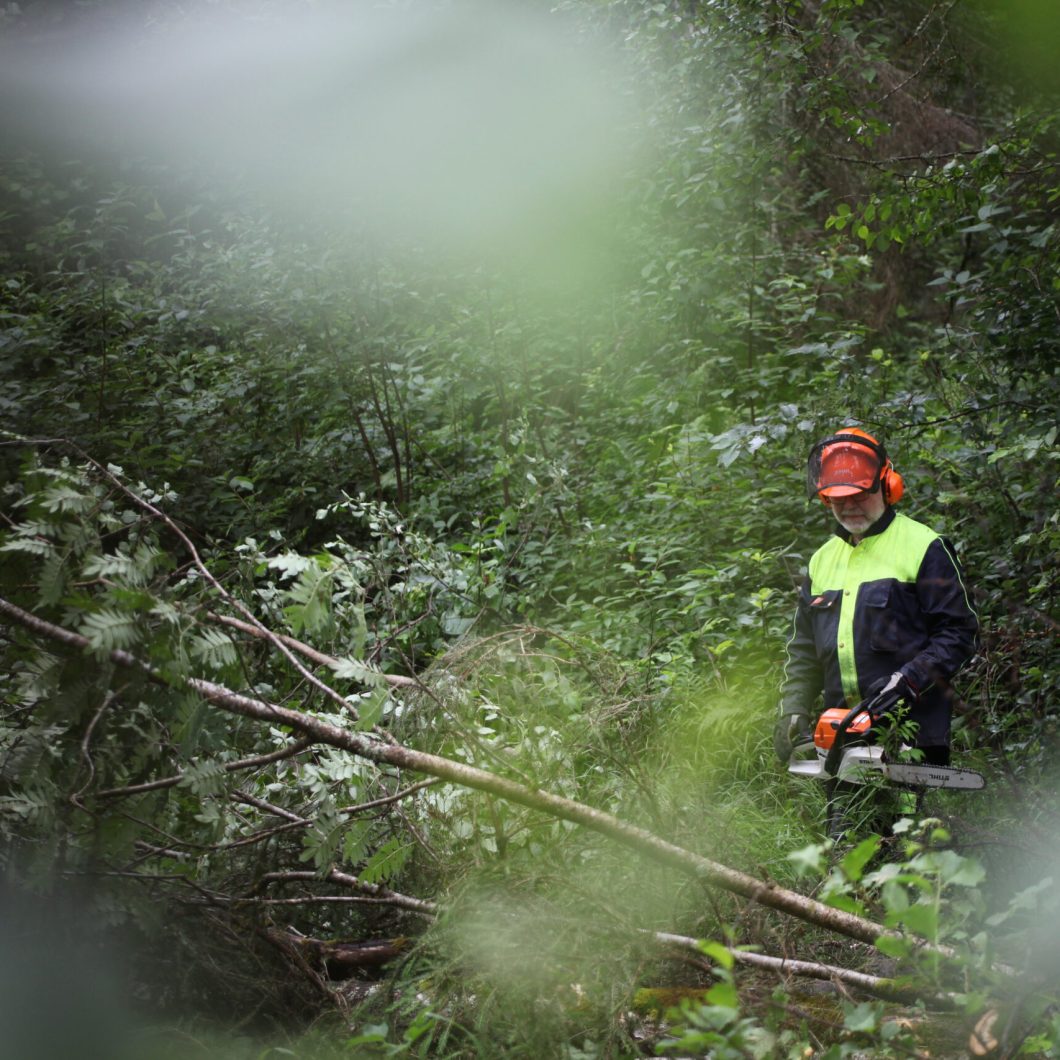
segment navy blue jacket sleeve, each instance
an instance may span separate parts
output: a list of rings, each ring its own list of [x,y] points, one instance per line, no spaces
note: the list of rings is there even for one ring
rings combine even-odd
[[[929,642],[915,657],[901,667],[902,673],[922,692],[935,684],[946,686],[959,669],[974,655],[978,645],[978,618],[973,606],[962,568],[950,543],[940,537],[929,546],[919,569],[916,584],[917,600],[926,625]]]
[[[793,632],[787,646],[787,658],[782,685],[782,714],[811,714],[815,703],[823,687],[823,672],[817,655],[811,614],[809,609],[810,593],[810,583],[807,577],[801,586],[794,622]]]

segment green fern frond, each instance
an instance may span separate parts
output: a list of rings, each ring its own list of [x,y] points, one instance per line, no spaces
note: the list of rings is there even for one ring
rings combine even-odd
[[[312,634],[323,633],[331,624],[331,573],[315,563],[298,573],[295,583],[284,595],[291,603],[283,609],[296,636],[303,631]]]
[[[77,513],[84,512],[96,500],[92,496],[65,483],[61,483],[43,492],[40,497],[40,502],[44,510],[55,513]]]
[[[9,552],[21,552],[41,556],[48,556],[54,552],[54,545],[50,542],[37,537],[23,536],[14,536],[8,538],[0,547],[0,551]]]
[[[112,554],[96,555],[91,556],[83,566],[82,573],[85,578],[116,578],[129,581],[135,580],[136,574],[136,564],[132,557],[122,552]]]
[[[103,578],[120,580],[134,586],[143,586],[149,582],[163,557],[163,553],[153,545],[141,542],[132,553],[122,550],[106,554],[97,554],[90,556],[84,565],[82,573],[85,578]]]
[[[48,540],[54,539],[60,536],[65,521],[60,520],[50,520],[38,518],[33,518],[18,524],[12,528],[11,533],[24,537],[36,537]]]
[[[140,639],[134,616],[109,608],[85,614],[80,626],[81,633],[88,639],[90,648],[97,653],[106,654],[117,649],[125,649],[134,646]]]
[[[234,644],[228,635],[221,631],[207,628],[203,630],[192,638],[191,645],[191,652],[193,656],[214,669],[219,669],[236,664],[238,660],[238,654]]]
[[[299,861],[304,862],[312,861],[317,871],[323,874],[335,860],[340,850],[346,825],[344,819],[337,814],[333,806],[328,803],[320,811],[314,824],[303,836],[303,849],[299,856]]]
[[[179,626],[184,618],[183,612],[167,600],[157,600],[149,613],[171,626]]]
[[[201,797],[219,794],[224,789],[225,771],[220,763],[212,759],[206,759],[186,767],[182,775],[178,786],[189,789],[196,796]]]
[[[372,687],[380,687],[386,685],[386,677],[379,669],[359,660],[348,657],[336,659],[332,666],[332,670],[336,679],[354,681]]]
[[[139,584],[145,584],[153,577],[160,566],[164,566],[168,561],[168,555],[154,543],[140,542],[134,550],[133,556],[137,571],[141,574],[144,580]]]
[[[42,565],[38,579],[39,591],[38,599],[41,604],[46,606],[58,603],[66,591],[69,582],[66,558],[63,554],[54,551],[46,557]]]
[[[390,880],[400,873],[412,852],[412,845],[395,836],[390,839],[371,856],[358,874],[361,881],[365,883],[376,884]]]

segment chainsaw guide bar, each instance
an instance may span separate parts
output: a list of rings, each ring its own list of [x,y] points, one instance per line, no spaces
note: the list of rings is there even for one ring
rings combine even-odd
[[[853,783],[864,783],[871,774],[880,774],[887,781],[904,786],[975,790],[985,787],[983,775],[971,769],[911,763],[897,763],[885,761],[880,747],[859,745],[845,748],[834,776],[825,771],[825,757],[819,753],[814,757],[793,760],[789,765],[789,772],[796,775],[825,781],[835,779]]]

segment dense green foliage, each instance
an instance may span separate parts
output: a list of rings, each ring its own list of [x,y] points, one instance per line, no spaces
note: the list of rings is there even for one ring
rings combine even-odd
[[[569,0],[546,17],[606,53],[616,94],[638,102],[614,118],[624,144],[594,202],[543,227],[542,248],[438,242],[343,211],[291,206],[255,180],[124,143],[117,160],[76,139],[31,135],[8,116],[0,172],[1,597],[88,640],[73,650],[6,619],[0,649],[0,853],[6,878],[64,946],[93,924],[128,958],[124,977],[153,1019],[214,1018],[253,1035],[303,1028],[336,1005],[343,1020],[305,1040],[306,1055],[650,1055],[655,1047],[720,1055],[911,1055],[911,1038],[868,1002],[831,1017],[792,1016],[717,943],[705,947],[718,979],[706,1001],[686,1001],[666,1032],[631,1013],[638,986],[679,975],[645,932],[674,932],[829,961],[835,943],[643,862],[564,822],[472,790],[436,783],[327,748],[296,745],[289,729],[216,711],[184,683],[190,675],[594,805],[747,872],[802,887],[804,870],[838,908],[881,909],[888,925],[959,946],[964,1010],[975,1018],[1005,992],[986,968],[997,949],[1030,983],[1006,1028],[1005,1048],[1056,1056],[1054,934],[1032,930],[1056,903],[1058,664],[1058,180],[1053,113],[997,57],[991,9],[858,0],[686,3]],[[961,551],[983,620],[983,650],[963,677],[955,744],[991,781],[985,796],[933,798],[959,849],[929,828],[880,869],[875,845],[830,863],[817,843],[821,797],[777,770],[767,741],[796,583],[830,516],[805,501],[803,458],[814,439],[848,421],[881,435],[906,481],[905,511],[945,531]],[[298,940],[402,939],[387,987],[361,1005]],[[70,14],[44,3],[0,15],[8,44],[30,46],[44,27],[117,16],[104,2]],[[952,989],[952,971],[895,944],[886,953],[933,990]],[[313,663],[244,628],[250,617],[327,655]],[[177,32],[185,11],[137,27],[147,40]],[[274,6],[230,4],[235,16],[269,24]],[[148,662],[155,675],[115,664],[115,649]]]

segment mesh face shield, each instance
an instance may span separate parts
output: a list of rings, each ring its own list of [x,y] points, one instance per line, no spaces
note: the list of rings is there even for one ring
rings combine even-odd
[[[848,496],[867,491],[874,494],[880,487],[882,473],[888,461],[883,447],[867,438],[858,435],[839,433],[817,443],[810,452],[807,465],[807,497],[819,496],[824,499]]]

